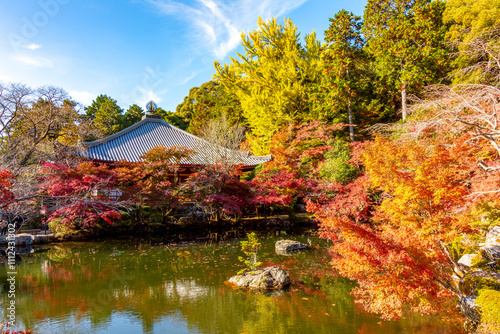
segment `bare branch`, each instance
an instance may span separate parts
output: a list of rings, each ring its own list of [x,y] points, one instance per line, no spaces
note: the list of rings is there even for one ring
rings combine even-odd
[[[207,157],[211,157],[213,161],[207,161],[208,164],[221,163],[231,165],[238,161],[243,152],[238,151],[241,144],[245,139],[245,128],[239,124],[233,125],[228,122],[224,114],[221,118],[209,120],[201,132],[201,137],[207,142],[201,147],[195,150],[205,152]]]

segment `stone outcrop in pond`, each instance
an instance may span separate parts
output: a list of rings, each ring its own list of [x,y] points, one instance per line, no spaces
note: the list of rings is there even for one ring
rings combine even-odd
[[[229,282],[236,285],[240,287],[244,287],[254,289],[281,289],[285,288],[290,285],[291,281],[289,276],[285,270],[272,266],[257,270],[234,276],[229,279]]]
[[[277,254],[282,255],[289,256],[294,254],[298,252],[304,251],[308,249],[308,246],[297,241],[291,240],[280,240],[276,242],[275,246],[275,250]]]

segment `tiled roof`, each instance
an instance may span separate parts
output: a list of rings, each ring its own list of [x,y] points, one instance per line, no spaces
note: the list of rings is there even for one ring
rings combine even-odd
[[[194,149],[195,153],[188,158],[181,160],[181,164],[186,165],[201,165],[212,164],[218,161],[222,155],[235,164],[242,164],[246,166],[254,166],[271,160],[271,155],[265,156],[253,156],[246,152],[235,151],[212,145],[200,138],[178,128],[160,119],[148,117],[126,129],[105,138],[92,142],[83,143],[86,150],[81,154],[89,159],[101,161],[116,161],[125,160],[131,162],[141,161],[139,157],[152,148],[162,145],[166,147],[177,146],[183,146],[190,149]]]

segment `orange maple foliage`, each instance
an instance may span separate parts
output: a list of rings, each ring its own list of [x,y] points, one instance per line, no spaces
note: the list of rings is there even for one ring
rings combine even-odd
[[[194,152],[194,150],[176,146],[168,147],[160,145],[149,150],[140,157],[142,161],[133,163],[122,161],[118,163],[115,170],[118,176],[120,187],[124,197],[132,201],[138,205],[142,205],[146,203],[150,206],[160,206],[165,204],[174,208],[178,201],[177,197],[173,193],[173,174],[179,170],[181,161],[190,157]]]
[[[166,147],[162,144],[155,147],[143,154],[140,158],[149,163],[159,162],[170,163],[170,164],[174,163],[179,164],[182,159],[186,159],[194,154],[194,150],[181,146],[176,146]]]
[[[330,206],[317,206],[313,209],[322,224],[324,237],[339,241],[332,247],[337,255],[332,262],[341,274],[358,281],[359,287],[352,292],[368,311],[379,313],[385,319],[401,317],[405,305],[414,311],[427,314],[443,310],[443,306],[452,299],[453,294],[459,294],[452,283],[453,267],[444,245],[461,233],[470,231],[468,221],[463,219],[460,213],[468,204],[466,195],[470,192],[469,186],[464,180],[470,178],[469,150],[462,140],[457,141],[452,145],[445,146],[431,140],[415,142],[378,138],[367,147],[361,160],[365,166],[372,194],[373,218],[369,223],[353,219],[351,215],[332,211]]]
[[[344,124],[327,125],[326,123],[318,121],[313,121],[309,123],[297,124],[290,127],[283,128],[274,135],[272,139],[270,151],[273,157],[272,161],[266,164],[266,170],[284,170],[295,173],[301,176],[313,177],[317,177],[317,168],[320,163],[324,161],[324,154],[332,149],[332,144],[336,141],[335,135],[345,128]]]

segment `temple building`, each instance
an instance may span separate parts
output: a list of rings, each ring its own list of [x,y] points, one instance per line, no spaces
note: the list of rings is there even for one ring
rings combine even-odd
[[[250,171],[258,165],[271,160],[271,155],[263,156],[257,156],[251,155],[247,152],[236,151],[211,144],[205,140],[178,128],[161,119],[159,115],[153,114],[156,107],[153,102],[149,102],[147,106],[148,111],[141,121],[121,131],[107,137],[91,142],[82,143],[85,149],[81,154],[92,161],[108,163],[123,160],[130,162],[138,162],[143,154],[155,147],[162,145],[168,148],[173,146],[184,147],[195,150],[191,156],[180,161],[181,167],[179,173],[180,181],[186,178],[198,168],[204,166],[217,163],[222,157],[234,165],[240,164],[244,171]]]

